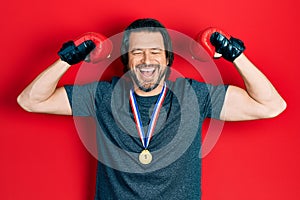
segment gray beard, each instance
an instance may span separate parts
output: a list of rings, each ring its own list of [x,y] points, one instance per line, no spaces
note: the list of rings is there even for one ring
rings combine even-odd
[[[139,89],[145,92],[149,92],[153,90],[159,86],[159,84],[164,76],[166,75],[167,69],[168,68],[166,68],[163,73],[162,72],[154,85],[150,87],[147,87],[147,88],[141,85],[135,73],[131,71],[130,70],[130,75],[134,82],[135,82]]]

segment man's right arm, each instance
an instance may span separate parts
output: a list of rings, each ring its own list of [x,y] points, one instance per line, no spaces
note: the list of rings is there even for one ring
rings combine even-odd
[[[72,111],[65,88],[63,87],[57,88],[57,85],[60,79],[63,75],[70,67],[70,66],[78,63],[84,61],[96,63],[108,57],[112,49],[112,44],[103,35],[96,33],[90,32],[85,34],[75,41],[69,41],[63,44],[58,54],[60,58],[44,71],[27,86],[18,97],[17,101],[21,107],[27,111],[32,112],[46,113],[53,114],[72,115]]]
[[[69,69],[71,65],[66,62],[59,59],[45,70],[26,87],[18,97],[17,101],[21,107],[27,111],[32,112],[44,113],[55,114],[70,115],[72,114],[72,110],[64,87],[57,88],[57,84],[64,73]]]

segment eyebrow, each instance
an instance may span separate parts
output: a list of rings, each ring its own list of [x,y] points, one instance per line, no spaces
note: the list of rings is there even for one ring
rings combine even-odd
[[[145,49],[156,50],[162,51],[165,50],[159,47],[155,47],[153,48],[134,48],[131,50],[129,51],[131,52],[141,50],[141,51]]]

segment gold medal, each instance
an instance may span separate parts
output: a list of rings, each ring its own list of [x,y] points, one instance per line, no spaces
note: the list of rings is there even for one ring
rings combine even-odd
[[[155,126],[158,119],[159,113],[160,110],[163,104],[164,98],[166,97],[167,91],[166,82],[165,82],[159,97],[155,105],[151,118],[148,129],[147,134],[144,133],[143,126],[135,97],[133,89],[130,90],[130,103],[134,117],[134,118],[136,125],[137,131],[143,145],[144,149],[139,155],[139,162],[145,165],[150,164],[152,160],[152,156],[148,149],[147,148],[149,144],[155,129]]]
[[[152,160],[152,156],[150,152],[148,152],[150,151],[146,149],[142,151],[139,155],[139,160],[141,163],[147,165],[145,164],[150,164]]]

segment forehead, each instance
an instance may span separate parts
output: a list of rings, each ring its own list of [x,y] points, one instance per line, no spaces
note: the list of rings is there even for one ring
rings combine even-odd
[[[163,38],[160,32],[148,32],[142,31],[144,32],[133,32],[130,34],[129,41],[129,51],[133,50],[134,49],[144,49],[155,48],[164,49],[164,43]]]

